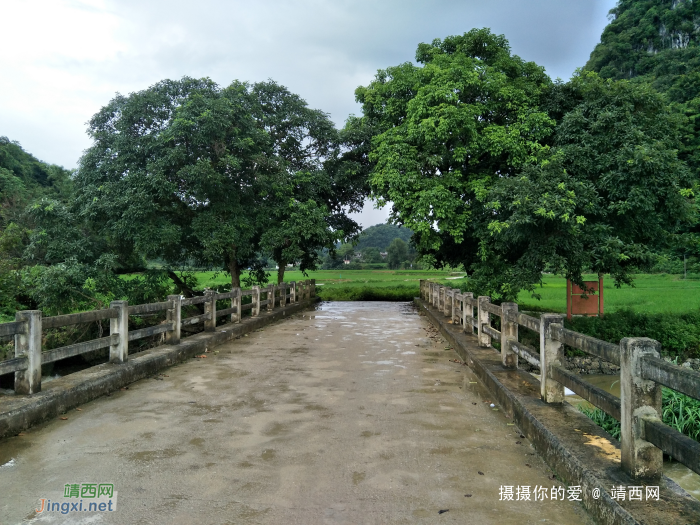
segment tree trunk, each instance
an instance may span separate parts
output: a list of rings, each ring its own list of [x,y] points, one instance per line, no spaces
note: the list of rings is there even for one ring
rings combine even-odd
[[[231,275],[232,290],[235,288],[240,288],[240,269],[238,265],[236,255],[236,251],[233,247],[229,257],[228,268]]]
[[[278,263],[278,270],[277,274],[278,284],[279,284],[283,283],[285,270],[286,268],[286,263],[285,261],[281,261],[279,262]]]
[[[167,270],[168,275],[175,284],[180,293],[186,297],[190,298],[195,296],[197,294],[172,270]]]
[[[167,270],[168,276],[172,279],[180,293],[186,297],[190,298],[196,296],[196,292],[192,289],[172,270]],[[199,313],[204,314],[204,306],[201,304],[192,306],[197,309]]]

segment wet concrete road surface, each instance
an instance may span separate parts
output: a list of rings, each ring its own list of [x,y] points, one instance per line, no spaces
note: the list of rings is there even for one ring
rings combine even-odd
[[[330,302],[217,348],[204,359],[194,359],[170,369],[163,375],[142,381],[65,414],[66,420],[57,419],[0,443],[0,524],[28,523],[123,524],[362,524],[426,523],[523,524],[538,523],[571,524],[591,523],[579,504],[564,501],[499,501],[500,486],[512,486],[517,500],[517,487],[560,486],[544,463],[500,410],[489,407],[491,400],[466,367],[449,361],[457,356],[409,303],[357,302]],[[62,502],[66,483],[113,483],[118,495],[117,510],[110,513],[36,514],[42,497]]]

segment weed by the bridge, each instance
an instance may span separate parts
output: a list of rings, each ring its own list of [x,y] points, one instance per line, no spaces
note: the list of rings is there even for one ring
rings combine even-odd
[[[695,440],[700,442],[700,401],[670,389],[663,387],[662,392],[662,418],[664,423]],[[583,403],[577,408],[616,439],[620,439],[620,422],[600,409]]]

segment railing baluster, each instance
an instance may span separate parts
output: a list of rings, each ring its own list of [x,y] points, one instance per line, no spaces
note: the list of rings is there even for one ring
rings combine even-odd
[[[508,339],[513,339],[518,342],[518,325],[516,321],[510,319],[517,317],[518,305],[512,302],[504,302],[501,306],[502,311],[501,318],[501,358],[504,366],[510,368],[518,368],[518,354],[516,354],[508,343]]]
[[[125,363],[128,359],[128,322],[129,318],[128,311],[128,301],[112,301],[109,306],[117,311],[117,317],[110,319],[110,334],[114,334],[118,335],[118,341],[114,344],[110,346],[110,363]]]
[[[490,313],[485,309],[484,305],[490,302],[490,297],[486,296],[480,296],[478,299],[478,338],[479,346],[484,347],[489,347],[491,344],[491,336],[482,329],[484,325],[490,326]]]
[[[662,402],[662,387],[651,380],[643,379],[641,372],[641,360],[646,356],[659,358],[660,342],[647,338],[623,338],[620,343],[620,356],[621,372],[620,376],[621,396],[621,463],[624,470],[634,478],[657,479],[661,476],[663,468],[663,451],[644,439],[644,419],[661,420]]]
[[[173,323],[173,330],[166,332],[165,341],[166,344],[175,345],[180,343],[181,337],[181,303],[182,299],[180,295],[168,295],[168,301],[172,303],[172,307],[166,311],[166,321]]]
[[[16,371],[14,385],[16,394],[33,394],[41,391],[42,339],[42,312],[39,310],[17,311],[14,319],[25,324],[23,332],[15,335],[15,357],[27,357],[28,368],[26,370]]]
[[[553,324],[561,325],[563,318],[561,315],[551,314],[542,314],[540,318],[540,351],[541,373],[541,397],[544,402],[549,403],[561,403],[564,401],[565,391],[564,386],[553,379],[551,367],[555,366],[562,366],[564,357],[563,350],[563,344],[559,341],[553,338],[552,329]]]

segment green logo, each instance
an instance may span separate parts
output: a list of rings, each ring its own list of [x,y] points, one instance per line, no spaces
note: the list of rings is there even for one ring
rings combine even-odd
[[[69,498],[86,498],[86,499],[102,497],[102,496],[113,497],[114,491],[114,484],[108,484],[82,483],[84,484],[65,484],[64,489],[64,497]]]

